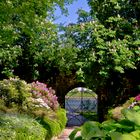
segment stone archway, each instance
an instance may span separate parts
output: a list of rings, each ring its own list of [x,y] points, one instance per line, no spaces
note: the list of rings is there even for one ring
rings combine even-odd
[[[82,125],[85,121],[92,120],[97,120],[97,97],[96,93],[89,89],[82,87],[77,87],[67,93],[65,97],[65,108],[67,112],[67,117],[68,119],[67,126],[78,126]]]

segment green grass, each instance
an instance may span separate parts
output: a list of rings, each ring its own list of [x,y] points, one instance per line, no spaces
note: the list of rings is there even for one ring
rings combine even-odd
[[[85,117],[88,121],[97,121],[98,120],[98,116],[97,113],[93,112],[81,112],[80,114]]]

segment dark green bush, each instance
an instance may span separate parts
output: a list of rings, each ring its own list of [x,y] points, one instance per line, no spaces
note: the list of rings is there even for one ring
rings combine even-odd
[[[46,125],[47,125],[51,128],[48,129],[50,130],[48,134],[48,139],[51,135],[51,137],[56,136],[60,134],[61,130],[60,126],[57,120],[46,117],[43,118],[45,119],[43,119]]]

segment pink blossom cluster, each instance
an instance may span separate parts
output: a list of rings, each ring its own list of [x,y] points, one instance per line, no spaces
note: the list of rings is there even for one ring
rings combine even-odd
[[[134,102],[128,107],[130,109],[134,107],[135,106],[140,106],[140,94],[139,94],[134,98]]]
[[[140,94],[136,96],[135,99],[136,101],[140,101]]]
[[[31,87],[32,89],[31,91],[34,98],[36,98],[36,102],[37,101],[41,104],[40,105],[44,106],[45,105],[48,109],[47,105],[48,106],[54,110],[56,110],[58,108],[59,104],[57,100],[57,96],[55,94],[54,90],[51,88],[47,88],[47,85],[38,81],[31,83]],[[41,99],[41,101],[42,102],[39,102],[40,100],[37,99]]]

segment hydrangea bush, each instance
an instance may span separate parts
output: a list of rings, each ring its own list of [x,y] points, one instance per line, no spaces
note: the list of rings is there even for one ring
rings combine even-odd
[[[50,108],[54,110],[56,110],[59,106],[59,104],[57,100],[57,96],[55,95],[55,91],[51,88],[47,88],[47,85],[38,81],[31,83],[31,91],[34,103],[35,102],[39,104],[35,106],[41,107],[45,107],[49,109]]]

